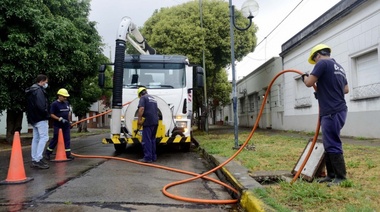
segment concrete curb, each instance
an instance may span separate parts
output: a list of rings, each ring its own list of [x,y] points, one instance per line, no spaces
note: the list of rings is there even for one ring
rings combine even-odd
[[[215,172],[222,181],[231,185],[240,192],[237,197],[235,193],[230,194],[235,198],[240,200],[239,204],[245,211],[250,212],[254,212],[275,211],[263,203],[260,199],[256,197],[252,191],[252,189],[262,188],[264,187],[247,174],[249,170],[242,166],[236,161],[233,160],[220,169]],[[214,168],[229,158],[213,155],[208,154],[205,150],[200,147],[198,147],[204,159],[206,159]]]

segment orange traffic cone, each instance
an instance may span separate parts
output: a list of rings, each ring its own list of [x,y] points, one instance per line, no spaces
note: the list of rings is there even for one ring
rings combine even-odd
[[[33,178],[27,177],[26,178],[22,152],[20,138],[19,132],[16,131],[14,135],[13,143],[12,148],[10,162],[7,178],[6,180],[0,182],[0,184],[19,184],[28,182],[34,179]]]
[[[63,136],[62,129],[59,129],[58,140],[57,148],[56,152],[56,156],[54,160],[50,160],[56,162],[60,162],[71,161],[71,160],[67,158],[65,148]]]

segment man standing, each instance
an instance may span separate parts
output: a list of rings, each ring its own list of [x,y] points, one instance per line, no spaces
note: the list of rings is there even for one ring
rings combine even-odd
[[[137,92],[139,99],[140,97],[138,108],[138,130],[143,126],[142,137],[142,143],[144,155],[143,159],[139,159],[140,162],[149,163],[153,162],[157,160],[156,149],[156,135],[158,124],[158,111],[157,102],[154,97],[148,94],[145,87],[140,87]]]
[[[49,138],[48,131],[49,125],[48,127],[49,112],[48,99],[47,94],[45,90],[48,86],[48,79],[46,75],[41,74],[37,76],[35,84],[25,90],[26,94],[27,104],[27,117],[28,123],[32,125],[33,129],[33,136],[31,148],[31,153],[32,161],[31,166],[32,168],[47,169],[50,167],[43,159],[43,153],[47,142]]]
[[[46,150],[45,157],[47,160],[51,160],[50,156],[58,143],[59,129],[62,129],[63,139],[64,137],[65,150],[67,159],[71,160],[75,158],[71,155],[70,138],[70,131],[71,127],[70,124],[71,116],[71,112],[69,104],[67,98],[70,96],[67,90],[63,88],[60,88],[57,93],[58,99],[51,104],[50,112],[51,117],[54,121],[53,125],[54,129],[54,133],[49,145]]]
[[[323,142],[325,151],[325,157],[327,173],[327,177],[317,181],[320,182],[329,182],[327,186],[338,185],[343,181],[346,180],[346,170],[342,144],[340,137],[340,132],[345,123],[347,114],[347,107],[344,95],[349,92],[348,84],[345,72],[341,65],[336,62],[333,58],[330,58],[331,48],[324,44],[320,44],[312,48],[308,61],[310,63],[316,65],[310,74],[302,74],[302,79],[307,87],[312,87],[316,82],[316,97],[318,100]]]

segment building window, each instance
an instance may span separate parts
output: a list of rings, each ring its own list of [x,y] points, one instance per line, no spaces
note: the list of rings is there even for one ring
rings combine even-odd
[[[241,110],[240,110],[242,114],[245,113],[245,98],[244,97],[239,99],[240,103],[240,106]]]
[[[277,102],[279,103],[278,106],[284,106],[282,95],[282,91],[281,84],[276,85],[278,86],[277,91]]]
[[[249,106],[249,110],[250,112],[254,111],[255,105],[255,101],[257,98],[257,94],[252,94],[248,96]]]
[[[370,51],[352,58],[353,66],[352,81],[353,83],[352,88],[353,86],[352,99],[357,100],[378,97],[380,96],[380,68],[378,50]]]

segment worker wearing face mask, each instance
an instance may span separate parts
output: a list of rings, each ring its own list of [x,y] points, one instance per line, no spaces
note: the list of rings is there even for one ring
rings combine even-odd
[[[48,121],[50,116],[47,92],[45,90],[48,86],[48,77],[41,74],[37,76],[35,84],[25,90],[26,94],[27,104],[27,111],[26,109],[28,123],[32,125],[33,129],[33,137],[31,147],[31,154],[32,160],[31,167],[41,169],[48,169],[49,167],[48,163],[43,160],[43,153],[47,142],[49,138],[48,133],[49,126]]]

